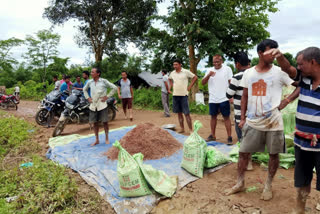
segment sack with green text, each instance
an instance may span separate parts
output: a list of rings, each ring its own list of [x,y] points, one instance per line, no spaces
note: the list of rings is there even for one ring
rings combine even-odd
[[[183,158],[181,166],[183,168],[190,173],[198,177],[202,178],[203,176],[203,172],[206,155],[207,147],[207,145],[204,139],[198,134],[198,130],[202,127],[202,125],[199,121],[195,121],[194,124],[194,130],[192,134],[185,140],[183,150]]]
[[[228,157],[227,157],[221,152],[216,149],[212,146],[208,146],[207,149],[205,165],[205,168],[211,168],[216,167],[223,164],[228,163],[230,161]]]
[[[133,155],[133,157],[136,161],[140,167],[141,170],[146,180],[151,187],[157,192],[165,196],[170,197],[174,194],[177,188],[177,176],[173,177],[169,177],[164,171],[158,170],[147,164],[143,164],[143,157],[144,157],[142,153],[138,153]]]
[[[137,163],[131,155],[122,147],[118,141],[117,141],[112,145],[119,149],[117,168],[117,172],[120,188],[120,197],[131,197],[142,196],[146,195],[151,194],[151,192],[141,171],[138,164]]]

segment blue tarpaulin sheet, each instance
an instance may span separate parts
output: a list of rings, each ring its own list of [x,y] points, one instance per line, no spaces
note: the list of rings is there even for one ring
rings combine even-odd
[[[107,150],[111,148],[113,142],[120,139],[129,131],[134,127],[126,127],[119,129],[110,131],[109,135],[110,145],[105,144],[105,137],[104,133],[99,134],[100,144],[93,147],[89,145],[95,141],[95,137],[91,135],[87,137],[79,137],[72,141],[66,142],[62,145],[58,143],[57,146],[51,146],[47,154],[47,158],[72,169],[78,172],[83,179],[90,185],[94,186],[100,194],[107,201],[108,201],[117,213],[149,213],[156,204],[162,197],[156,193],[151,195],[133,198],[125,198],[119,197],[119,185],[117,175],[117,160],[108,160],[107,156],[103,155]],[[169,157],[155,160],[147,160],[143,162],[151,165],[157,169],[162,170],[170,176],[178,176],[178,189],[199,178],[193,176],[180,167],[183,154],[182,149]],[[207,145],[213,146],[226,155],[232,150],[233,146],[228,146],[224,144],[216,142],[211,142]],[[182,135],[170,130],[167,130],[170,134],[183,144],[187,136]],[[208,170],[207,172],[215,171],[224,166],[222,166]],[[58,138],[52,139],[57,142],[66,138]]]

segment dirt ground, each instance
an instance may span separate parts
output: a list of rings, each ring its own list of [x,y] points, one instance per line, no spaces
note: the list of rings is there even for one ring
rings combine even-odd
[[[287,170],[279,169],[275,177],[273,184],[273,192],[274,196],[271,201],[266,202],[259,199],[263,189],[263,183],[266,177],[267,170],[256,164],[254,166],[254,170],[246,173],[246,187],[253,190],[230,196],[224,196],[224,190],[231,187],[235,183],[237,174],[237,167],[235,163],[230,165],[216,172],[204,176],[204,178],[189,184],[185,187],[177,192],[172,198],[161,201],[152,211],[152,213],[232,213],[264,213],[268,214],[283,213],[291,213],[294,206],[296,192],[295,194],[293,175],[294,169]],[[165,118],[162,112],[139,110],[134,110],[134,121],[125,120],[121,110],[116,119],[109,124],[111,129],[148,122],[161,126],[165,124],[176,124],[178,127],[178,120],[176,114],[169,118]],[[9,111],[17,116],[22,117],[35,124],[34,116],[36,113],[39,102],[31,101],[22,101],[19,105],[18,111]],[[37,126],[39,130],[35,138],[42,148],[41,155],[45,155],[48,148],[48,139],[52,136],[53,128],[49,128]],[[315,177],[312,186],[312,192],[308,200],[306,213],[320,213],[316,208],[316,204],[320,202],[320,193],[315,191]],[[204,139],[210,134],[210,118],[206,115],[191,115],[193,121],[200,120],[203,124],[203,128],[200,129],[199,133]],[[92,132],[87,124],[83,125],[71,124],[66,127],[63,134],[88,134]],[[84,194],[94,194],[95,189],[86,184],[77,173],[69,172],[76,178],[79,185]],[[227,138],[223,120],[220,118],[217,125],[217,141],[225,143]],[[101,213],[115,213],[107,202],[101,201]],[[236,137],[233,123],[232,132],[234,143],[236,142]]]

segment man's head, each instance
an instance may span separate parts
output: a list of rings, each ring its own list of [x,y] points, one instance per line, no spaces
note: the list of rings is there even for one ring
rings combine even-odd
[[[53,80],[55,83],[58,79],[58,76],[56,75],[53,76]]]
[[[276,41],[269,39],[265,39],[267,40],[263,40],[257,47],[257,52],[259,56],[259,60],[264,62],[266,64],[272,64],[275,58],[272,54],[270,54],[264,55],[263,53],[268,50],[275,48],[278,48],[278,43]]]
[[[312,77],[315,73],[316,72],[320,72],[320,49],[316,47],[311,47],[307,48],[297,54],[297,61],[298,69],[301,70],[303,76],[310,76]]]
[[[76,76],[76,80],[79,84],[81,80],[81,79],[80,75],[78,75]]]
[[[68,83],[70,82],[70,76],[67,76],[66,74],[65,78],[65,82]]]
[[[91,74],[92,78],[99,78],[101,74],[101,70],[99,68],[95,67],[93,69],[92,67]]]
[[[89,79],[90,73],[89,75],[89,71],[83,71],[82,74],[82,76],[85,80]]]
[[[164,69],[161,71],[163,76],[167,74],[167,70],[165,69]]]
[[[221,68],[223,63],[223,59],[221,55],[217,54],[213,56],[213,65],[215,69],[219,69]]]
[[[175,70],[180,70],[182,66],[182,63],[180,59],[175,59],[173,62],[173,66]]]
[[[65,74],[63,74],[62,77],[63,80],[65,80],[67,75]]]
[[[127,79],[127,72],[126,71],[122,71],[121,74],[122,79]]]
[[[237,52],[234,57],[235,65],[236,69],[239,70],[244,70],[249,67],[250,61],[247,54],[244,52]]]

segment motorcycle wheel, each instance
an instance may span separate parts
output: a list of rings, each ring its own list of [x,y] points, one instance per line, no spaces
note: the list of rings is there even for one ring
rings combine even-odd
[[[115,109],[111,108],[109,108],[107,109],[108,113],[108,121],[113,121],[114,120],[116,116],[116,112]]]
[[[58,123],[56,125],[52,135],[54,137],[59,136],[63,131],[65,127],[65,124],[69,121],[58,121]]]
[[[3,103],[0,104],[1,109],[5,110],[8,109],[8,105]]]
[[[46,109],[40,109],[36,114],[35,119],[37,123],[38,124],[42,126],[44,126],[48,124],[48,121],[51,116],[52,113],[50,111],[49,114],[48,114],[48,110]],[[46,118],[47,113],[48,115],[47,117]]]
[[[18,110],[18,105],[12,100],[10,100],[8,104],[8,106],[15,109],[16,110]]]

